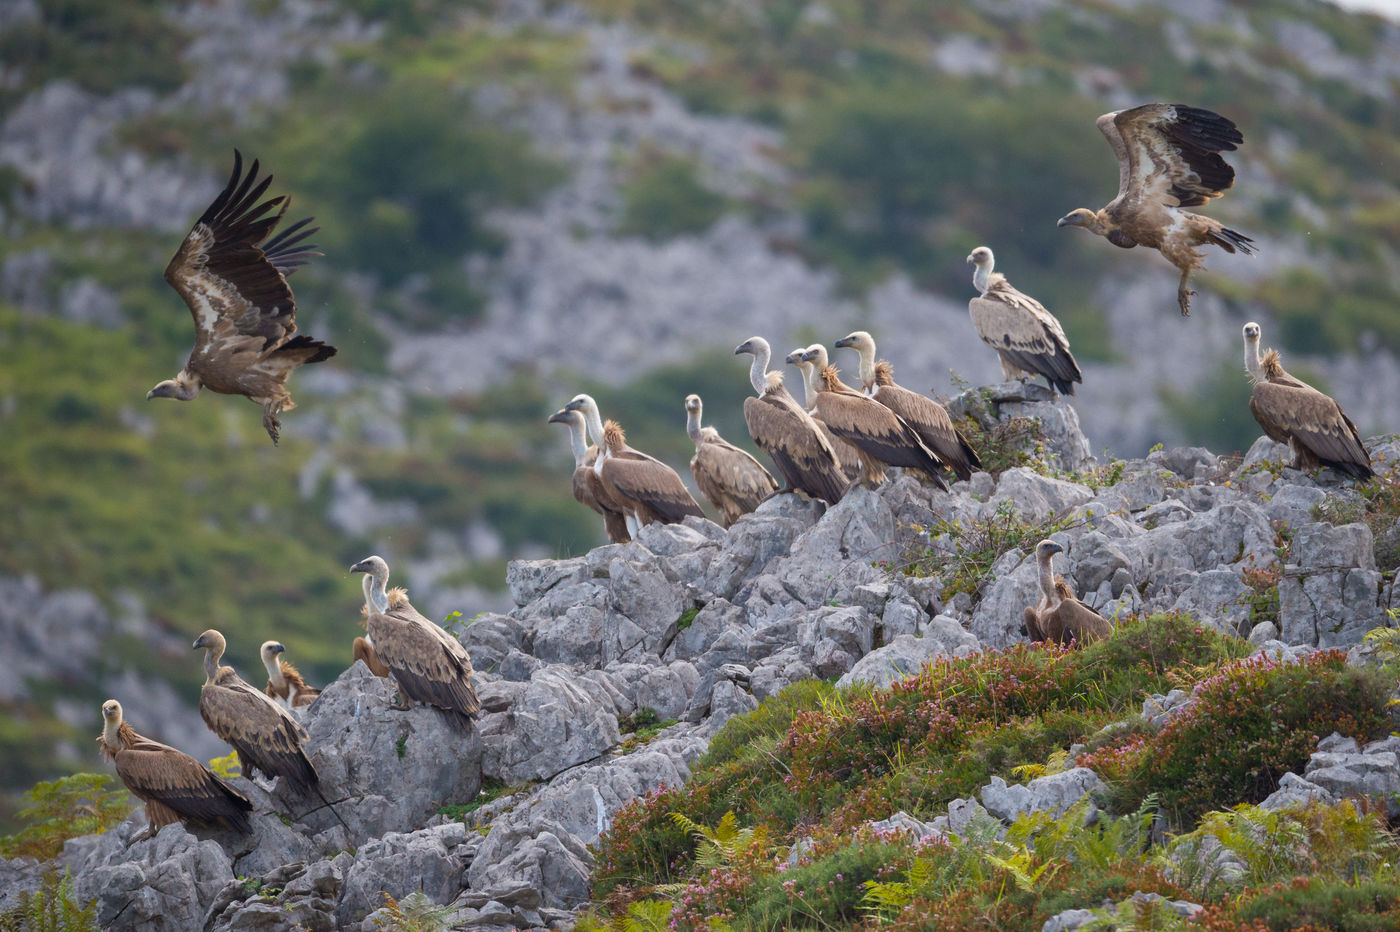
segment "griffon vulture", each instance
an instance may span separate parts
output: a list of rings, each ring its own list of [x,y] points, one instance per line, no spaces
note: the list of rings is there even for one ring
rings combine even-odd
[[[1082,645],[1112,635],[1112,626],[1098,614],[1076,599],[1065,582],[1055,579],[1052,566],[1053,555],[1063,552],[1063,547],[1047,538],[1037,545],[1036,550],[1040,584],[1043,596],[1037,607],[1026,607],[1023,613],[1023,624],[1031,639],[1067,645],[1073,642]]]
[[[390,569],[380,556],[371,556],[351,566],[351,573],[364,573],[363,590],[368,612],[368,640],[380,659],[388,668],[404,697],[438,708],[449,714],[459,726],[467,728],[480,706],[472,679],[473,670],[469,654],[458,640],[419,613],[409,602],[407,592],[401,588],[385,591]]]
[[[292,664],[280,659],[280,655],[286,651],[285,646],[276,641],[265,641],[260,648],[261,659],[268,673],[269,679],[265,690],[266,694],[276,700],[281,700],[290,708],[302,708],[310,705],[319,695],[321,690],[307,685],[297,669]]]
[[[1082,373],[1069,348],[1069,342],[1059,321],[1036,300],[1013,287],[1002,274],[993,271],[994,255],[990,248],[980,245],[967,257],[967,261],[976,265],[972,281],[981,295],[969,301],[969,313],[980,338],[998,353],[1004,377],[1008,380],[1044,375],[1052,388],[1064,395],[1074,395],[1074,382],[1082,382]]]
[[[1259,324],[1251,322],[1245,325],[1246,365],[1254,382],[1249,409],[1267,435],[1277,442],[1289,444],[1294,454],[1293,468],[1309,471],[1328,466],[1361,481],[1371,480],[1375,474],[1356,427],[1333,399],[1287,373],[1281,365],[1278,352],[1271,349],[1258,358]]]
[[[802,376],[802,383],[804,387],[804,406],[836,453],[842,472],[849,483],[861,475],[860,451],[848,442],[832,433],[822,420],[815,407],[816,396],[820,389],[817,383],[817,366],[805,357],[808,352],[819,350],[825,360],[825,349],[818,344],[796,349],[785,358],[786,363],[797,367]]]
[[[734,355],[748,354],[754,356],[750,371],[750,381],[758,397],[745,398],[744,409],[746,424],[755,443],[771,457],[785,485],[777,493],[800,491],[831,504],[838,502],[848,484],[842,472],[836,453],[812,417],[790,395],[784,385],[781,372],[767,370],[772,351],[766,340],[756,335],[738,346]]]
[[[129,791],[144,802],[148,828],[132,841],[152,836],[166,825],[187,819],[207,824],[222,823],[239,832],[251,832],[251,826],[247,814],[252,808],[252,803],[188,754],[140,735],[124,720],[122,707],[118,701],[109,698],[102,706],[104,728],[98,739],[103,757],[114,763],[117,774]]]
[[[232,668],[218,663],[226,648],[225,637],[215,629],[208,629],[194,643],[192,648],[205,650],[204,665],[206,681],[201,690],[199,707],[201,715],[211,731],[236,751],[245,774],[251,776],[260,771],[270,777],[281,777],[302,794],[316,788],[319,777],[302,747],[307,738],[306,732],[285,708],[241,678]]]
[[[723,439],[715,428],[702,426],[703,406],[701,398],[695,394],[689,394],[684,402],[687,413],[687,433],[695,444],[696,451],[690,462],[690,468],[700,490],[721,514],[725,528],[729,527],[743,515],[751,512],[778,488],[778,482],[749,453]]]
[[[146,397],[192,401],[203,387],[221,394],[243,395],[263,407],[263,425],[276,445],[280,432],[279,412],[296,407],[284,383],[300,365],[320,362],[337,354],[334,347],[296,332],[295,301],[286,278],[313,255],[315,247],[304,242],[317,228],[305,229],[311,218],[303,219],[268,240],[289,206],[289,199],[282,195],[258,203],[272,180],[270,175],[258,182],[258,161],[243,176],[241,154],[235,149],[235,165],[227,185],[198,220],[165,270],[165,278],[190,307],[195,322],[195,345],[182,371],[174,379],[159,382]]]
[[[1080,226],[1125,249],[1140,245],[1156,249],[1182,272],[1177,295],[1182,315],[1189,316],[1191,290],[1186,287],[1190,273],[1203,265],[1204,254],[1195,247],[1215,244],[1231,254],[1238,250],[1248,255],[1253,253],[1253,240],[1216,220],[1181,209],[1205,204],[1233,186],[1235,172],[1218,153],[1235,149],[1244,139],[1233,122],[1209,110],[1181,105],[1154,103],[1102,115],[1095,122],[1115,152],[1119,167],[1119,190],[1116,198],[1098,212],[1081,207],[1058,220],[1058,226]]]
[[[876,346],[872,336],[866,331],[857,331],[836,342],[836,347],[856,349],[860,359],[859,372],[866,394],[901,417],[916,431],[923,443],[963,480],[967,480],[981,464],[977,454],[960,432],[956,430],[945,408],[937,401],[894,383],[891,365],[883,360],[876,364]]]
[[[599,451],[597,447],[587,445],[585,417],[581,412],[563,409],[550,416],[549,423],[564,423],[570,431],[571,447],[574,456],[575,468],[572,477],[572,487],[574,496],[578,502],[595,511],[604,519],[606,533],[612,543],[624,543],[631,540],[623,512],[610,506],[605,506],[596,493],[590,479]]]

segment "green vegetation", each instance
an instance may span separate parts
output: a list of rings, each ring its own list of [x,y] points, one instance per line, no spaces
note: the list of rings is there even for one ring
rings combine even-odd
[[[375,927],[393,932],[443,932],[452,927],[458,912],[449,906],[438,906],[421,891],[416,891],[398,901],[386,892],[380,891],[384,901],[384,916],[376,916],[374,920]]]
[[[725,209],[725,198],[704,186],[699,178],[699,166],[696,161],[657,151],[645,150],[634,160],[628,173],[630,179],[622,186],[623,214],[618,227],[619,235],[641,236],[657,242],[686,234],[703,232],[717,220]]]
[[[1378,569],[1391,577],[1400,567],[1400,477],[1394,470],[1393,465],[1376,462],[1375,467],[1379,474],[1373,481],[1356,487],[1353,494],[1334,493],[1312,507],[1313,519],[1337,525],[1360,522],[1369,526],[1373,536],[1373,551]]]
[[[135,802],[124,788],[116,788],[116,780],[109,774],[78,773],[52,781],[38,783],[23,794],[26,804],[16,815],[27,825],[17,833],[0,839],[0,857],[29,857],[46,860],[58,855],[67,839],[87,834],[100,833],[120,823],[132,812]]]
[[[1001,556],[1015,548],[1030,555],[1039,541],[1069,527],[1071,523],[1068,518],[1051,519],[1043,522],[1028,522],[1021,519],[1013,503],[1005,500],[990,516],[968,520],[936,518],[928,527],[913,527],[916,536],[909,541],[900,565],[906,575],[917,576],[938,575],[943,582],[942,596],[946,601],[961,591],[977,598],[992,577],[991,568]]]
[[[72,875],[66,868],[61,876],[54,867],[50,867],[42,874],[40,886],[36,891],[20,893],[18,904],[13,908],[0,913],[0,932],[99,932],[96,898],[83,905],[74,900]]]
[[[444,805],[437,812],[452,819],[465,822],[467,816],[484,806],[500,798],[523,790],[525,785],[508,785],[499,781],[489,779],[483,782],[476,799],[469,803]]]

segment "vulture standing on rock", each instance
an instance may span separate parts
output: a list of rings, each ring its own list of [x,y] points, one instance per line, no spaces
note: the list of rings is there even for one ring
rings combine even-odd
[[[592,470],[598,481],[591,485],[600,502],[616,507],[626,516],[628,529],[634,537],[643,525],[680,523],[686,516],[704,517],[704,513],[675,470],[653,457],[628,446],[622,427],[613,421],[602,422],[595,399],[580,393],[565,406],[565,410],[581,412],[584,416],[589,432],[600,451]]]
[[[729,527],[743,515],[751,512],[779,488],[776,480],[747,452],[723,439],[715,428],[702,426],[703,403],[699,395],[691,394],[684,399],[687,416],[687,433],[695,444],[696,452],[690,462],[690,468],[699,488],[721,514],[725,528]]]
[[[166,825],[187,819],[207,824],[220,822],[237,831],[246,833],[252,830],[247,814],[252,808],[252,803],[188,754],[140,735],[124,720],[122,707],[118,701],[109,698],[102,706],[104,726],[98,741],[104,758],[114,763],[117,774],[129,791],[144,802],[148,827],[136,840],[152,836]]]
[[[1356,427],[1333,399],[1287,373],[1281,365],[1278,352],[1270,349],[1260,359],[1258,349],[1261,330],[1257,323],[1251,322],[1243,326],[1246,366],[1254,383],[1250,403],[1251,413],[1268,436],[1277,442],[1289,444],[1294,454],[1293,468],[1310,472],[1326,465],[1361,481],[1371,480],[1375,476],[1370,460]]]
[[[1234,185],[1235,172],[1218,153],[1235,149],[1244,139],[1233,122],[1211,111],[1182,105],[1154,103],[1101,115],[1095,123],[1113,149],[1119,164],[1119,195],[1099,212],[1079,207],[1059,220],[1058,226],[1079,226],[1106,238],[1121,249],[1140,245],[1156,249],[1182,272],[1177,295],[1182,315],[1189,316],[1191,291],[1186,287],[1190,273],[1203,265],[1204,255],[1195,247],[1214,244],[1231,253],[1253,254],[1253,240],[1213,219],[1181,209],[1205,204]]]
[[[356,661],[362,661],[376,677],[387,678],[390,674],[389,668],[379,659],[368,637],[356,636],[352,644],[352,664]],[[361,626],[366,628],[369,615],[368,605],[362,605],[361,610]]]
[[[560,423],[568,426],[575,465],[572,480],[573,494],[577,501],[599,514],[604,520],[606,533],[612,543],[624,543],[631,540],[624,513],[610,505],[605,505],[596,492],[591,481],[592,471],[599,454],[599,447],[587,445],[585,418],[581,411],[563,409],[550,416],[549,423]]]
[[[836,347],[857,350],[860,360],[860,374],[865,394],[903,418],[916,432],[923,443],[963,480],[967,480],[981,464],[977,454],[960,432],[956,430],[945,408],[937,401],[898,385],[894,382],[891,364],[885,361],[876,362],[876,344],[869,332],[857,331],[836,342]]]
[[[1063,645],[1073,642],[1082,645],[1112,635],[1112,626],[1097,613],[1077,600],[1063,580],[1055,580],[1052,563],[1054,554],[1063,552],[1063,547],[1047,538],[1038,544],[1035,551],[1039,570],[1039,580],[1043,595],[1038,607],[1026,607],[1023,613],[1023,627],[1033,641],[1048,641]]]
[[[815,400],[820,388],[817,377],[818,366],[824,368],[826,364],[826,350],[819,343],[793,350],[785,359],[786,363],[797,367],[803,378],[805,408],[835,452],[843,474],[848,482],[853,481],[861,475],[860,451],[848,442],[832,433],[822,420],[815,406]],[[812,362],[807,359],[807,353],[819,353]]]
[[[201,715],[211,731],[236,751],[245,774],[251,776],[260,771],[270,778],[281,777],[303,794],[314,789],[320,779],[302,747],[307,738],[306,732],[285,708],[241,678],[232,668],[219,663],[226,648],[225,637],[215,629],[208,629],[194,643],[192,648],[205,650],[204,665],[207,680],[201,690],[199,707]]]
[[[280,659],[280,655],[286,651],[285,646],[275,641],[265,641],[260,648],[260,655],[269,677],[265,692],[274,699],[283,701],[290,708],[302,708],[310,705],[319,695],[321,690],[307,685],[297,669],[292,664]]]
[[[1009,381],[1026,377],[1044,376],[1052,387],[1063,395],[1074,395],[1074,383],[1083,381],[1081,372],[1069,348],[1069,342],[1059,321],[1036,300],[1013,287],[1002,274],[993,271],[994,257],[991,248],[979,246],[967,257],[967,261],[976,265],[973,281],[981,296],[969,301],[969,313],[980,338],[998,353],[1004,377]]]
[[[770,455],[785,485],[777,493],[800,491],[831,504],[838,502],[848,484],[834,450],[814,420],[787,392],[780,372],[767,370],[772,351],[767,341],[756,335],[738,346],[734,355],[748,354],[754,357],[750,370],[750,381],[758,397],[746,398],[744,404],[745,419],[751,437],[758,446]]]
[[[337,353],[334,347],[296,332],[295,301],[286,278],[315,253],[315,247],[304,242],[317,228],[305,229],[311,218],[302,219],[268,241],[290,203],[284,195],[258,203],[273,178],[257,181],[258,161],[242,176],[242,155],[235,150],[235,165],[229,182],[196,223],[165,270],[165,279],[181,295],[193,314],[196,332],[195,345],[182,371],[173,379],[158,383],[146,397],[192,401],[203,387],[221,394],[243,395],[264,408],[263,425],[276,445],[280,432],[279,412],[296,407],[284,383],[296,367],[329,359]]]
[[[433,706],[449,714],[459,726],[468,729],[480,706],[472,678],[473,670],[469,654],[458,640],[419,613],[409,602],[407,592],[401,588],[385,591],[390,569],[380,556],[370,556],[351,567],[351,573],[364,573],[363,590],[368,612],[367,628],[370,645],[389,670],[405,698]]]

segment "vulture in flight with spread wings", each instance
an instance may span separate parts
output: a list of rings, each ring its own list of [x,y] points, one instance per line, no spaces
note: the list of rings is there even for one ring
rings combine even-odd
[[[1215,244],[1229,253],[1253,254],[1253,240],[1216,220],[1181,209],[1205,204],[1234,185],[1235,172],[1218,153],[1235,149],[1244,139],[1233,122],[1209,110],[1181,105],[1154,103],[1102,115],[1095,122],[1113,149],[1119,164],[1119,191],[1117,197],[1098,212],[1080,207],[1058,220],[1058,226],[1079,226],[1106,238],[1117,247],[1130,248],[1139,244],[1157,250],[1182,272],[1177,295],[1182,315],[1189,316],[1191,291],[1186,284],[1191,272],[1203,266],[1204,255],[1195,247]]]
[[[1357,428],[1333,399],[1287,373],[1281,365],[1278,352],[1272,349],[1259,358],[1260,326],[1251,321],[1244,326],[1246,365],[1254,382],[1249,409],[1267,435],[1277,442],[1289,444],[1294,454],[1293,467],[1308,472],[1328,465],[1360,481],[1370,480],[1375,474]]]
[[[114,763],[117,774],[129,791],[144,802],[148,827],[136,840],[152,836],[166,825],[187,819],[207,824],[221,822],[243,834],[252,830],[247,813],[253,809],[251,802],[188,754],[140,735],[124,719],[122,707],[118,701],[109,698],[102,706],[104,728],[98,739],[103,758]]]
[[[290,708],[302,708],[310,705],[319,695],[321,690],[308,685],[295,666],[279,658],[286,651],[285,646],[276,641],[265,641],[260,648],[260,657],[268,673],[269,679],[265,691],[272,698],[283,702]]]
[[[561,423],[568,426],[575,467],[572,477],[572,490],[577,501],[599,514],[604,519],[606,532],[611,543],[624,543],[631,540],[625,514],[610,501],[606,503],[595,488],[593,469],[599,455],[599,447],[587,445],[587,430],[586,419],[581,411],[562,409],[549,417],[549,423]]]
[[[1003,274],[994,272],[994,255],[990,248],[980,245],[967,257],[967,261],[976,265],[972,281],[981,295],[969,301],[969,313],[980,338],[998,353],[1004,377],[1009,381],[1025,377],[1044,376],[1052,388],[1063,395],[1074,395],[1074,383],[1083,381],[1081,371],[1069,348],[1069,342],[1059,321],[1038,301],[1013,287]]]
[[[1063,547],[1047,538],[1038,544],[1036,550],[1042,599],[1036,607],[1027,606],[1023,613],[1023,627],[1032,641],[1046,641],[1063,645],[1075,643],[1081,646],[1090,642],[1111,636],[1113,629],[1111,624],[1096,612],[1077,600],[1066,583],[1054,577],[1052,563],[1054,554],[1063,552]]]
[[[386,591],[389,569],[385,561],[376,554],[351,566],[351,573],[364,573],[363,590],[368,611],[367,628],[369,645],[388,669],[404,697],[443,710],[460,728],[467,729],[481,706],[471,677],[474,673],[469,654],[459,641],[418,612],[409,601],[407,592],[401,588]]]
[[[778,484],[772,476],[752,455],[722,438],[714,427],[702,427],[703,404],[699,395],[689,394],[684,402],[687,413],[687,433],[695,444],[696,452],[690,462],[690,468],[699,488],[720,513],[725,527],[729,527],[743,515],[752,511],[778,489]]]
[[[165,270],[165,278],[189,306],[195,322],[195,345],[182,371],[173,379],[159,382],[146,397],[192,401],[203,387],[221,394],[243,395],[263,407],[263,425],[276,445],[280,431],[279,412],[296,407],[284,383],[300,365],[320,362],[335,355],[336,348],[296,332],[295,301],[286,278],[317,252],[305,241],[317,228],[306,229],[312,218],[302,219],[268,240],[290,204],[286,195],[259,201],[273,179],[270,175],[259,181],[257,160],[243,176],[241,154],[236,149],[234,169],[227,185],[198,220]]]

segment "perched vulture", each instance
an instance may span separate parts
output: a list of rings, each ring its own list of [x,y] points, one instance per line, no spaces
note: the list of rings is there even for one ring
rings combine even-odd
[[[1327,465],[1360,481],[1368,481],[1375,475],[1368,455],[1356,427],[1333,399],[1287,373],[1282,367],[1277,350],[1271,349],[1258,359],[1259,324],[1251,322],[1245,325],[1246,363],[1254,382],[1250,404],[1252,414],[1268,436],[1277,442],[1289,444],[1294,454],[1293,468],[1310,472]]]
[[[592,486],[600,501],[618,509],[626,516],[629,529],[634,536],[645,525],[653,523],[678,523],[688,516],[704,517],[703,511],[685,486],[678,473],[660,461],[627,445],[624,432],[616,422],[603,423],[594,398],[580,393],[565,406],[565,410],[582,412],[591,435],[600,452],[591,469],[599,481]]]
[[[1058,220],[1058,226],[1080,226],[1124,249],[1140,245],[1156,249],[1182,272],[1177,295],[1182,316],[1189,315],[1191,294],[1186,284],[1190,273],[1203,265],[1204,255],[1194,247],[1216,245],[1231,253],[1253,254],[1253,240],[1216,220],[1181,209],[1205,204],[1233,186],[1235,172],[1218,153],[1235,149],[1244,139],[1233,122],[1209,110],[1181,105],[1154,103],[1101,115],[1095,123],[1115,152],[1119,168],[1118,196],[1098,212],[1081,207]]]
[[[165,278],[189,306],[195,322],[195,345],[182,371],[174,379],[159,382],[146,397],[192,401],[203,387],[221,394],[243,395],[264,408],[263,424],[275,445],[280,435],[279,412],[296,407],[284,383],[297,367],[334,357],[336,348],[296,332],[295,301],[286,277],[315,254],[314,247],[304,242],[317,228],[305,229],[311,218],[303,219],[268,240],[289,206],[289,199],[282,195],[258,203],[273,178],[269,175],[258,182],[258,161],[243,176],[241,154],[235,150],[235,165],[229,182],[196,223],[165,270]]]
[[[409,602],[407,592],[401,588],[385,591],[390,569],[379,556],[370,556],[351,567],[351,573],[364,573],[363,590],[368,612],[367,628],[369,645],[388,668],[404,697],[443,710],[461,727],[468,728],[480,705],[472,679],[473,670],[469,654],[458,640],[419,613]]]
[[[823,420],[834,434],[852,443],[860,450],[863,478],[872,487],[883,481],[886,466],[908,467],[922,471],[938,488],[949,488],[938,472],[945,463],[926,446],[913,426],[891,409],[841,383],[837,369],[829,364],[821,371],[821,391],[817,394],[816,405]]]
[[[817,382],[817,364],[807,360],[806,353],[820,350],[823,368],[825,364],[825,349],[818,344],[796,349],[785,358],[785,362],[798,368],[803,378],[805,409],[812,418],[835,452],[843,474],[849,483],[861,475],[860,451],[848,442],[832,433],[822,420],[815,407],[815,400],[820,388]]]
[[[967,480],[981,464],[977,454],[960,432],[956,430],[945,408],[935,400],[894,383],[891,365],[883,360],[876,364],[876,345],[869,332],[857,331],[836,342],[837,348],[851,348],[858,352],[860,360],[860,376],[866,394],[904,419],[916,432],[923,443],[963,480]]]
[[[1112,635],[1112,626],[1097,613],[1077,600],[1063,580],[1055,580],[1052,564],[1054,554],[1063,552],[1063,547],[1047,538],[1037,545],[1036,554],[1043,597],[1037,607],[1026,607],[1023,613],[1024,628],[1033,641],[1046,641],[1066,645],[1073,642],[1082,645]]]
[[[1052,388],[1064,395],[1074,395],[1074,382],[1082,383],[1082,374],[1069,348],[1069,342],[1059,321],[1036,300],[1013,287],[1002,274],[993,271],[994,257],[991,248],[979,246],[967,257],[967,261],[976,265],[972,281],[981,295],[969,301],[970,316],[981,339],[998,353],[1004,377],[1009,381],[1037,375],[1044,376]]]
[[[606,533],[612,543],[623,543],[631,540],[624,513],[620,510],[603,504],[591,483],[592,469],[599,454],[598,447],[587,445],[585,417],[581,412],[563,409],[550,416],[549,423],[564,423],[569,429],[575,464],[572,480],[573,494],[577,501],[594,511],[604,518]]]
[[[302,708],[310,705],[319,695],[321,690],[307,685],[297,669],[292,664],[280,659],[280,655],[286,651],[285,646],[275,641],[266,641],[261,645],[260,656],[270,678],[264,692],[271,697],[283,702],[290,708]]]
[[[232,668],[218,663],[226,648],[225,638],[218,630],[208,629],[194,643],[192,648],[205,650],[204,665],[206,681],[201,690],[200,713],[209,729],[237,752],[244,773],[250,777],[260,771],[270,777],[281,777],[302,794],[312,791],[320,779],[302,747],[308,736],[288,710],[241,678]]]
[[[239,832],[251,832],[247,814],[252,808],[252,803],[188,754],[140,735],[124,720],[122,707],[118,701],[109,698],[102,706],[104,728],[98,739],[104,759],[114,763],[117,774],[129,791],[144,802],[148,828],[136,840],[152,836],[166,825],[187,819],[207,824],[222,823]]]
[[[715,428],[701,426],[703,407],[701,397],[691,393],[685,400],[687,415],[687,433],[695,444],[696,452],[690,462],[690,468],[699,488],[721,514],[725,527],[729,527],[743,515],[751,512],[778,489],[778,482],[749,453],[723,439]]]
[[[752,440],[772,458],[784,484],[779,493],[800,491],[831,504],[838,502],[848,484],[834,450],[813,418],[793,399],[784,386],[781,372],[767,370],[771,355],[770,345],[762,337],[753,337],[736,347],[735,355],[748,354],[754,357],[750,371],[750,381],[758,396],[745,399],[744,407],[745,418]]]

